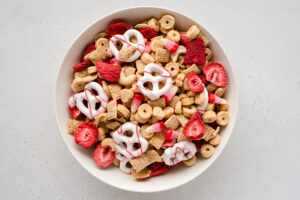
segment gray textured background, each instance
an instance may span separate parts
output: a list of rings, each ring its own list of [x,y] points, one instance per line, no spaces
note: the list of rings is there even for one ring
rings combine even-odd
[[[299,154],[300,130],[299,126],[300,112],[299,100],[300,96],[300,68],[299,64],[300,46],[299,34],[300,2],[296,0],[282,1],[250,0],[224,0],[220,1],[174,0],[170,3],[157,1],[129,0],[82,1],[78,0],[68,1],[45,1],[35,0],[21,1],[0,0],[0,107],[0,199],[133,199],[253,199],[299,199],[300,193]],[[191,15],[209,30],[225,48],[234,68],[239,88],[239,115],[233,135],[223,153],[213,165],[202,175],[188,184],[174,190],[153,194],[140,194],[122,191],[111,187],[99,181],[88,173],[79,165],[68,151],[56,127],[53,105],[53,93],[56,75],[63,56],[75,38],[86,28],[104,15],[115,10],[138,5],[154,5],[174,9]]]

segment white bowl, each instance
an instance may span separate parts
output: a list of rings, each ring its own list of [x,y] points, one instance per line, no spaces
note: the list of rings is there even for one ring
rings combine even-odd
[[[220,45],[207,30],[193,19],[176,11],[161,8],[151,7],[137,7],[120,10],[107,15],[89,27],[75,40],[65,56],[61,65],[56,82],[55,97],[55,109],[57,122],[59,129],[64,141],[74,157],[85,169],[100,180],[112,186],[129,191],[140,192],[155,192],[162,191],[174,188],[184,184],[195,178],[205,171],[216,159],[220,155],[228,141],[232,132],[236,120],[238,104],[237,89],[235,82],[233,73],[228,59]],[[160,18],[164,14],[172,14],[176,19],[176,27],[180,30],[186,30],[192,25],[197,24],[201,30],[208,38],[211,42],[210,47],[213,52],[214,60],[223,64],[227,72],[229,84],[226,96],[230,104],[229,113],[231,117],[230,122],[221,132],[222,140],[221,144],[217,147],[214,155],[209,159],[199,159],[194,167],[186,167],[180,164],[174,167],[166,174],[152,178],[146,181],[136,181],[129,175],[122,172],[116,167],[110,167],[106,169],[101,169],[94,163],[93,156],[93,150],[88,150],[76,144],[73,136],[67,133],[67,122],[70,117],[68,112],[67,105],[68,98],[72,95],[70,85],[72,81],[72,66],[78,63],[83,50],[87,43],[92,41],[94,35],[100,31],[104,31],[109,24],[113,22],[122,21],[131,24],[137,23],[150,17]]]

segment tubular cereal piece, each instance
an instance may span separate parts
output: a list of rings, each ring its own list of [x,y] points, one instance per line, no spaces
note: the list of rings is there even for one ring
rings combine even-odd
[[[200,30],[196,25],[194,25],[190,27],[187,32],[186,35],[189,40],[190,41],[194,39],[199,36]]]
[[[159,121],[156,117],[153,116],[147,121],[151,124],[153,124]]]
[[[154,62],[154,58],[149,54],[144,52],[141,57],[141,61],[145,64],[148,65],[146,64],[153,63]]]
[[[99,127],[98,130],[98,140],[101,141],[105,139],[106,137],[106,131],[104,127]]]
[[[132,90],[128,89],[122,89],[120,92],[120,96],[121,100],[123,103],[127,103],[131,101],[133,98],[134,94]]]
[[[230,119],[229,114],[225,111],[221,111],[217,113],[217,117],[216,121],[218,125],[223,126],[227,125]]]
[[[165,110],[163,110],[165,114],[165,119],[167,119],[174,114],[174,108],[173,108],[169,106],[165,108],[163,109]]]
[[[150,100],[147,102],[152,108],[155,107],[159,107],[164,108],[166,105],[165,98],[161,98],[154,100]]]
[[[195,97],[196,95],[197,94],[191,91],[188,91],[187,94],[188,97]]]
[[[197,112],[197,110],[196,106],[192,105],[193,106],[183,107],[182,111],[183,110],[184,117],[185,116],[189,118],[196,112]]]
[[[165,117],[165,113],[163,112],[162,107],[154,107],[153,109],[152,116],[156,118],[158,121],[163,119]]]
[[[155,57],[155,61],[158,62],[165,63],[169,62],[170,54],[170,53],[167,49],[159,48],[156,51]]]
[[[207,111],[203,113],[203,117],[201,118],[203,118],[203,122],[208,123],[212,123],[216,121],[217,117],[216,113],[213,111]]]
[[[200,152],[203,158],[207,158],[206,159],[211,157],[214,153],[215,149],[212,145],[208,144],[203,144],[200,149]]]
[[[210,42],[208,38],[202,33],[199,33],[203,35],[201,36],[200,36],[203,40],[204,41],[204,45],[207,47],[208,46]]]
[[[121,98],[121,93],[120,95],[122,87],[118,84],[111,84],[109,85],[108,86],[109,90],[111,95],[114,100],[117,100]]]
[[[164,29],[168,29],[166,30],[171,29],[174,27],[175,23],[175,18],[173,16],[169,15],[165,15],[159,20],[160,26]]]
[[[178,80],[183,81],[186,77],[187,76],[183,73],[179,73],[176,78]]]
[[[106,123],[108,120],[108,113],[101,113],[101,114],[96,116],[95,119],[95,121],[94,122],[96,126],[99,126],[101,122],[102,123]]]
[[[217,109],[220,111],[227,111],[229,107],[229,103],[228,102],[225,104],[219,104],[217,105]]]
[[[168,104],[170,107],[175,108],[178,101],[180,101],[180,98],[178,96],[174,96]]]
[[[177,80],[176,79],[175,84],[176,86],[181,87],[183,86],[183,81]]]
[[[191,159],[187,160],[183,160],[183,162],[186,166],[190,167],[195,165],[197,160],[197,157],[194,155]]]
[[[189,67],[182,72],[183,73],[187,75],[187,74],[192,73],[199,74],[201,72],[197,66],[198,65],[194,64],[193,65]]]
[[[182,114],[178,115],[176,115],[177,119],[181,126],[185,126],[185,125],[188,121],[188,119]]]
[[[181,114],[182,112],[182,105],[181,101],[178,101],[176,104],[175,109],[174,109],[176,114]]]
[[[183,90],[190,90],[190,88],[188,84],[188,78],[186,77],[183,82]]]
[[[108,87],[108,85],[106,81],[102,80],[102,86],[104,90],[104,91],[109,98],[111,97],[111,95],[110,91]]]
[[[115,121],[114,121],[112,122],[111,122],[105,125],[108,129],[112,130],[116,130],[121,124],[119,122]]]
[[[144,168],[144,169],[139,172],[137,172],[134,168],[132,171],[132,175],[134,179],[143,179],[149,177],[150,177],[151,172],[152,171],[146,168]]]
[[[204,140],[207,141],[208,141],[215,137],[218,133],[220,129],[220,127],[216,127],[218,128],[216,130],[209,126],[210,125],[204,124],[205,130],[203,137]]]
[[[107,119],[109,120],[116,119],[117,117],[117,104],[116,100],[114,100],[110,101],[107,105]]]
[[[68,129],[67,127],[68,133],[73,134],[74,134],[79,124],[83,122],[81,121],[80,121],[73,119],[69,119],[68,122]]]
[[[146,139],[150,139],[154,134],[155,133],[149,133],[145,131],[146,129],[147,128],[152,125],[148,124],[144,124],[143,126],[142,124],[140,131],[142,136]]]
[[[144,73],[144,69],[145,65],[141,60],[136,60],[135,62],[137,70],[137,71],[139,74],[143,74]]]
[[[183,106],[188,106],[193,104],[194,102],[194,98],[187,97],[189,98],[183,98],[181,101]]]
[[[149,27],[149,25],[144,23],[141,23],[134,26],[134,28],[138,30],[144,29]]]
[[[195,104],[199,105],[203,105],[205,102],[205,96],[204,92],[200,92],[202,93],[197,93],[195,97]]]
[[[156,52],[158,49],[163,48],[163,43],[159,40],[161,39],[155,39],[154,41],[153,39],[150,45],[150,49],[154,52]]]
[[[179,45],[179,46],[176,52],[171,54],[171,59],[174,63],[175,62],[178,60],[179,55],[184,54],[185,54],[187,50],[183,45]]]
[[[221,137],[218,133],[216,136],[209,141],[209,144],[215,146],[219,145],[221,141]]]
[[[147,120],[145,121],[149,120],[152,114],[152,107],[147,104],[143,104],[139,106],[138,111],[137,113],[139,117],[143,120]]]
[[[167,35],[167,38],[170,40],[178,43],[180,40],[180,35],[178,31],[174,30],[170,30]]]
[[[120,112],[120,113],[124,118],[128,119],[130,116],[130,112],[124,105],[120,104],[118,104],[117,107],[118,112]]]
[[[228,87],[222,88],[221,87],[219,88],[216,90],[215,90],[214,94],[219,97],[222,97],[225,92],[227,88]]]
[[[179,65],[175,62],[170,62],[166,64],[165,68],[171,72],[172,76],[173,77],[177,76],[177,75],[179,72]]]
[[[214,111],[215,109],[215,104],[213,103],[208,103],[206,107],[205,111]]]
[[[119,161],[116,157],[113,162],[113,164],[117,167],[119,167],[120,163],[120,159]]]
[[[111,147],[111,150],[115,152],[116,150],[114,143],[112,138],[105,138],[104,141],[103,139],[101,143],[102,147],[109,146]]]
[[[212,51],[208,48],[206,48],[205,51],[206,60],[209,61],[212,59]]]
[[[210,93],[216,90],[217,88],[217,86],[211,83],[207,85],[206,88],[208,92],[209,93]]]
[[[130,162],[130,163],[135,171],[136,169],[136,172],[140,172],[141,171],[154,162],[161,162],[162,160],[159,155],[155,150],[150,150],[148,151],[147,151],[141,156],[137,158],[132,159]]]
[[[148,22],[148,26],[151,28],[156,29],[154,30],[159,31],[160,26],[158,20],[154,18],[151,18]]]
[[[169,119],[168,118],[166,122],[165,120],[165,126],[166,128],[174,130],[177,129],[178,125],[179,127],[179,123],[176,116],[174,115],[172,115]]]
[[[163,135],[166,135],[162,132],[157,132],[159,133],[155,133],[151,138],[149,142],[157,149],[160,149],[162,145],[165,141],[165,136]]]

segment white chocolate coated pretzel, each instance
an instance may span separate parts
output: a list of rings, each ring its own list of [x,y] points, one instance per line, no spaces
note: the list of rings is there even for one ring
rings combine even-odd
[[[172,76],[170,72],[168,70],[161,66],[157,64],[153,63],[150,63],[144,67],[144,75],[138,80],[137,85],[138,89],[145,95],[152,100],[158,99],[160,96],[168,92],[170,89],[172,85]],[[151,82],[153,86],[152,90],[146,89],[143,84],[147,82]],[[159,86],[159,82],[163,82],[161,81],[165,81],[165,83],[164,87],[160,89]],[[159,74],[153,77],[152,72],[155,72]]]
[[[209,100],[208,93],[208,92],[204,84],[203,83],[204,88],[204,92],[203,90],[205,97],[205,103],[203,105],[197,106],[198,111],[202,114],[204,113]]]
[[[122,156],[120,152],[116,151],[116,153],[115,154],[117,159],[120,160],[120,166],[119,166],[122,172],[123,171],[124,173],[131,174],[132,170],[132,166],[131,168],[127,166],[127,163],[132,159],[127,158],[124,156]]]
[[[197,150],[197,149],[194,143],[187,141],[184,141],[177,143],[173,146],[166,149],[161,157],[164,161],[166,165],[170,165],[168,166],[174,165],[184,160],[188,160],[192,158],[195,154]]]
[[[145,49],[144,37],[143,36],[140,32],[134,29],[129,29],[131,30],[127,30],[123,35],[113,35],[110,40],[109,43],[109,47],[116,59],[116,60],[126,62],[132,62],[139,58],[142,53]],[[122,47],[121,50],[126,48],[132,46],[136,47],[137,50],[135,51],[131,57],[126,60],[121,60],[121,59],[119,55],[119,51],[117,48],[116,44],[118,41],[122,43]],[[135,36],[137,40],[137,43],[134,43],[130,42],[130,38],[133,36]]]
[[[109,99],[101,85],[95,82],[89,82],[85,87],[84,91],[80,93],[78,93],[70,97],[68,103],[71,108],[77,106],[78,109],[85,115],[90,119],[94,119],[94,117],[104,112],[105,112],[107,103]],[[99,101],[101,105],[96,110],[96,105]],[[84,100],[88,101],[87,102],[87,107],[84,103]],[[94,91],[98,92],[96,93],[98,94],[94,94]]]
[[[140,127],[137,125],[127,122],[119,127],[113,134],[113,138],[116,149],[124,156],[129,159],[140,156],[147,150],[148,146],[148,141],[142,137],[141,133],[140,132]],[[123,134],[127,131],[131,131],[132,132],[132,136],[130,137]],[[139,149],[134,146],[136,143],[139,144]]]

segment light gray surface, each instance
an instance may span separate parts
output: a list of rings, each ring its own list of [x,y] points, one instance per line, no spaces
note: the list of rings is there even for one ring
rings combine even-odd
[[[300,127],[299,129],[300,111],[299,103],[300,95],[300,70],[299,66],[300,44],[299,35],[300,1],[272,1],[254,0],[232,1],[228,0],[216,1],[175,1],[171,3],[155,1],[126,1],[122,0],[88,1],[50,1],[18,1],[1,0],[0,5],[0,90],[1,94],[0,103],[1,108],[0,117],[0,199],[126,199],[242,199],[298,199],[300,195],[300,166],[299,155]],[[234,133],[223,153],[213,165],[202,175],[188,184],[174,190],[152,194],[141,194],[126,192],[110,187],[88,174],[75,160],[65,146],[56,126],[53,107],[53,94],[56,76],[63,56],[75,38],[88,26],[106,14],[114,10],[139,5],[152,5],[170,8],[189,14],[206,27],[224,47],[232,63],[239,88],[239,115]]]

